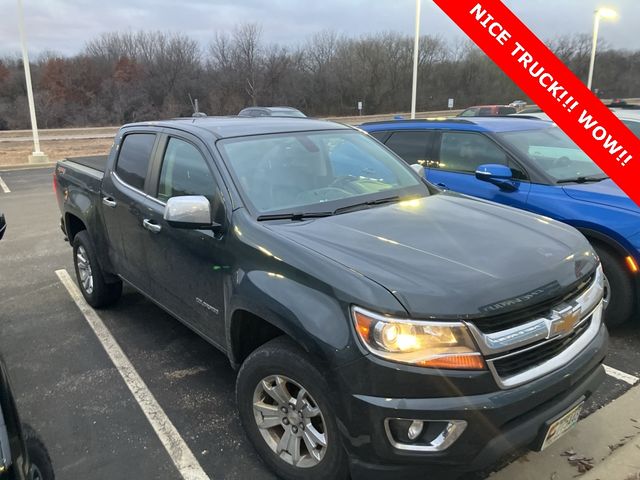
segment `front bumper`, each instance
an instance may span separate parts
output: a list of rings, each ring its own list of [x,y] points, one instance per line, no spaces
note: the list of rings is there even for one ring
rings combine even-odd
[[[339,416],[345,445],[351,455],[352,478],[413,478],[417,476],[445,474],[450,479],[455,473],[486,468],[515,451],[532,448],[538,439],[545,423],[593,393],[605,377],[602,365],[606,352],[608,336],[605,326],[601,326],[598,334],[588,346],[569,362],[555,372],[515,388],[471,395],[460,389],[460,378],[451,378],[451,396],[435,396],[431,398],[392,398],[364,395],[349,389],[358,382],[351,383],[350,374],[354,367],[346,368],[340,377],[342,388],[353,392],[347,399]],[[465,420],[468,426],[458,440],[448,449],[438,452],[413,452],[394,448],[388,439],[384,426],[385,418],[399,418],[429,420]],[[449,372],[441,371],[440,384],[450,384]],[[372,359],[362,359],[368,363]]]

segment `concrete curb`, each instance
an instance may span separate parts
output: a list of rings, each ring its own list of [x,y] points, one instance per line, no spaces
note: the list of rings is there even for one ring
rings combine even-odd
[[[499,471],[492,474],[489,480],[569,480],[575,477],[604,480],[628,480],[621,469],[620,477],[612,475],[621,465],[628,465],[630,469],[636,464],[636,471],[640,471],[640,451],[635,445],[640,443],[640,392],[640,386],[635,386],[607,405],[579,422],[573,429],[543,452],[529,452]],[[587,459],[584,463],[594,467],[582,476],[579,465],[581,459]],[[600,476],[586,477],[596,472]]]
[[[591,470],[580,477],[583,480],[631,480],[640,479],[640,434],[630,440],[623,446],[614,451],[611,456]]]

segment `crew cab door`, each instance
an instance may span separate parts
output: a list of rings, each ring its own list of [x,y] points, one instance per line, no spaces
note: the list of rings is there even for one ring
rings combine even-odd
[[[163,219],[166,202],[173,197],[189,195],[203,195],[210,201],[213,221],[224,222],[224,206],[220,189],[221,182],[215,171],[213,161],[203,143],[193,136],[181,132],[163,134],[154,163],[154,176],[149,193],[153,201],[142,220],[154,226],[144,232],[144,247],[146,254],[152,297],[181,320],[223,348],[225,344],[223,282],[224,275],[229,272],[229,255],[225,248],[225,240],[219,230],[205,229],[201,230],[174,228]]]
[[[114,163],[105,173],[102,185],[100,206],[108,240],[109,257],[117,273],[140,290],[147,292],[149,288],[144,247],[145,232],[142,227],[143,213],[149,201],[148,197],[144,192],[150,166],[150,161],[156,147],[157,136],[156,132],[142,129],[131,129],[125,133],[117,146]]]
[[[526,208],[527,200],[531,185],[528,181],[525,172],[522,167],[511,158],[500,146],[489,137],[479,132],[459,131],[441,131],[435,143],[434,161],[430,162],[426,174],[428,180],[441,188],[482,198],[520,208]],[[514,191],[504,190],[490,183],[479,180],[474,176],[477,167],[484,164],[498,164],[505,165],[511,168],[513,175],[513,184],[517,187]]]

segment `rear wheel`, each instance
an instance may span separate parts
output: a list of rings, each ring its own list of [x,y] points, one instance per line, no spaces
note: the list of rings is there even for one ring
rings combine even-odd
[[[348,478],[348,462],[328,396],[330,390],[323,376],[305,352],[285,337],[279,337],[265,344],[250,355],[243,364],[237,378],[236,393],[240,418],[248,437],[264,461],[279,477],[290,480],[340,480]]]
[[[122,283],[119,279],[116,282],[108,283],[104,280],[103,272],[97,258],[93,244],[85,229],[75,235],[73,242],[73,257],[75,270],[78,284],[85,300],[93,307],[97,308],[109,306],[117,301],[121,295],[122,291]]]
[[[604,295],[605,317],[606,324],[611,327],[619,325],[630,319],[633,313],[635,301],[635,296],[632,283],[632,279],[628,273],[626,268],[624,259],[607,248],[599,245],[595,247],[601,261],[605,277],[604,285],[605,289]]]

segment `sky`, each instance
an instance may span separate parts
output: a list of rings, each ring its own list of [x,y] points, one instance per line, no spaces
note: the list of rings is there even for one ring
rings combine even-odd
[[[81,51],[87,41],[109,31],[160,30],[188,34],[205,47],[216,32],[231,32],[236,24],[249,22],[262,25],[263,39],[268,42],[294,46],[302,43],[318,31],[329,30],[351,36],[356,36],[385,31],[413,34],[415,0],[105,0],[23,0],[28,45],[31,56],[50,51],[66,55],[72,55]],[[614,48],[640,49],[640,35],[636,32],[640,15],[640,0],[593,0],[503,0],[535,34],[544,39],[552,38],[560,34],[591,33],[593,25],[593,13],[596,8],[606,6],[619,11],[619,19],[601,22],[600,35]],[[20,51],[16,0],[0,0],[0,55],[13,55]],[[465,39],[465,35],[429,0],[422,0],[421,33],[438,35],[447,40]]]

